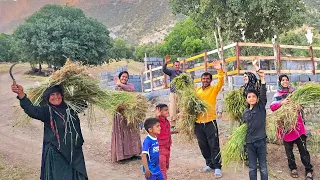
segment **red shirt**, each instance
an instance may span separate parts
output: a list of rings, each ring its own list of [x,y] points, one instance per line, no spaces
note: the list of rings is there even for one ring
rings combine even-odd
[[[170,123],[166,118],[162,117],[158,116],[160,117],[156,117],[160,120],[160,125],[161,129],[160,133],[157,137],[160,148],[162,146],[170,147],[172,143],[171,138],[171,128]]]

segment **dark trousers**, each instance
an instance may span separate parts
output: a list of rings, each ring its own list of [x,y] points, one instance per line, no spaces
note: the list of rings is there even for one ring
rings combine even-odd
[[[206,163],[206,165],[213,169],[221,169],[221,159],[219,141],[218,128],[217,124],[215,120],[214,120],[207,123],[195,123],[195,134],[202,154],[205,159]]]
[[[259,140],[252,143],[248,143],[246,144],[248,153],[249,165],[249,174],[250,180],[257,180],[257,161],[258,161],[260,169],[260,174],[261,180],[268,180],[268,174],[267,165],[266,154],[267,150],[266,145],[266,138]]]
[[[293,145],[296,144],[298,144],[297,145],[300,155],[301,160],[305,168],[306,173],[310,172],[312,173],[313,171],[312,166],[310,162],[310,157],[309,153],[307,149],[306,142],[306,137],[304,134],[294,141],[288,142],[283,141],[285,149],[288,161],[289,169],[292,170],[297,169],[297,166],[295,162],[295,158],[293,152]]]

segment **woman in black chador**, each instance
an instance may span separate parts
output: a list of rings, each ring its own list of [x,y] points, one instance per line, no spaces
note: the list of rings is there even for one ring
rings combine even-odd
[[[44,125],[43,147],[42,154],[41,172],[40,179],[43,180],[84,180],[88,179],[85,164],[82,146],[84,142],[80,126],[80,121],[76,112],[75,112],[64,102],[62,88],[58,85],[46,89],[43,94],[43,102],[41,106],[34,106],[25,93],[21,85],[16,84],[11,86],[13,92],[17,94],[20,101],[20,105],[26,114],[32,118],[42,121]]]

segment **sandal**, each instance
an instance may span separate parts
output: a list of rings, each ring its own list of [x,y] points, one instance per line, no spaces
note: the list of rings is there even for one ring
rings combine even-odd
[[[299,176],[296,169],[293,170],[292,169],[290,174],[292,178],[298,178]]]
[[[306,175],[306,180],[313,180],[313,175],[312,172],[310,177],[310,175]]]

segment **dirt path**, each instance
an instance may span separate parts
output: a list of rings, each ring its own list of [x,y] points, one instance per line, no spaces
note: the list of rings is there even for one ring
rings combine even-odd
[[[23,179],[31,180],[39,178],[43,127],[41,122],[33,120],[28,124],[23,127],[13,127],[14,122],[17,118],[21,118],[21,110],[17,111],[19,107],[18,101],[10,90],[10,86],[12,82],[8,74],[0,73],[0,107],[1,111],[0,118],[0,153],[9,164],[28,168],[29,175]],[[106,130],[108,129],[107,120],[111,119],[97,113],[97,123],[94,124],[92,132],[87,126],[84,120],[82,122],[82,131],[85,139],[84,148],[85,159],[89,178],[95,180],[140,180],[144,179],[141,172],[141,165],[139,161],[131,161],[123,164],[111,163],[109,156],[110,142],[110,132]],[[169,180],[177,180],[188,179],[192,180],[205,179],[214,179],[212,173],[206,174],[199,173],[198,170],[204,165],[204,161],[201,155],[197,144],[179,142],[177,137],[174,135],[172,150],[170,168],[168,174]],[[270,179],[290,179],[287,170],[287,162],[282,146],[272,145],[268,145],[269,152],[268,157]],[[224,176],[224,180],[248,180],[248,167],[240,167],[236,173],[233,168],[223,169]],[[15,73],[17,81],[26,87],[37,84],[29,80],[21,80],[23,71],[18,69]],[[222,143],[226,140],[224,133],[225,122],[219,121],[220,135]],[[320,170],[319,165],[320,159],[319,155],[311,157],[316,171]],[[303,169],[298,156],[296,157],[300,175],[302,175]]]

